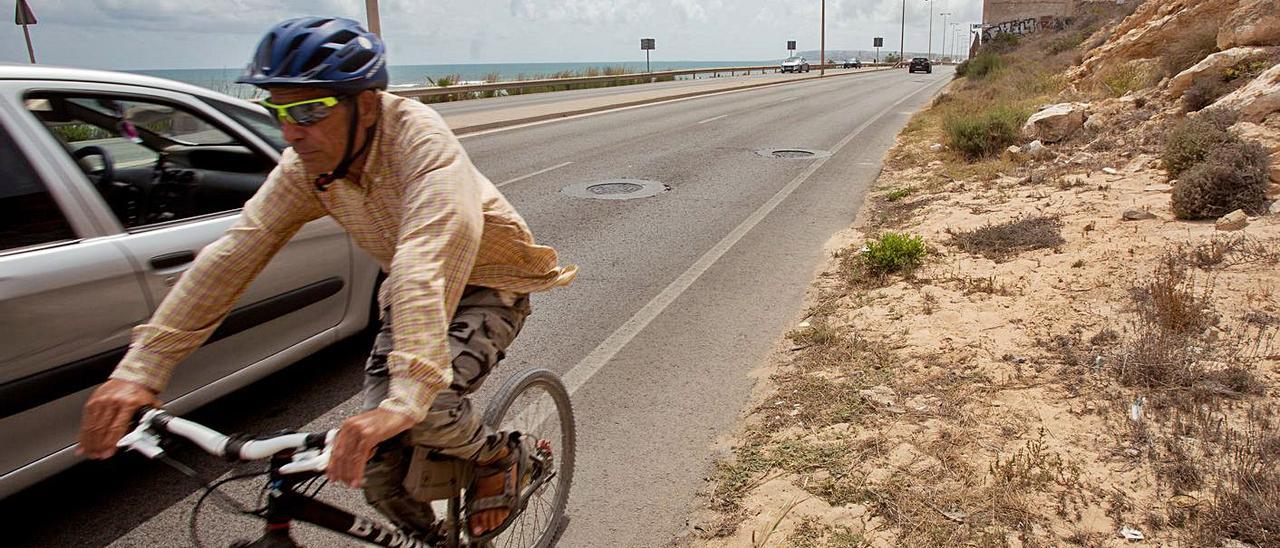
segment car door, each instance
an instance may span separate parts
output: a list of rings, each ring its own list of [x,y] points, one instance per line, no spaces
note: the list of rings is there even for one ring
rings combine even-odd
[[[21,113],[0,103],[0,441],[0,497],[15,489],[22,469],[71,444],[79,423],[80,409],[92,388],[101,381],[124,353],[132,326],[146,319],[151,311],[138,276],[124,250],[113,242],[108,231],[87,214],[80,196],[65,185],[56,166],[49,162],[52,151],[29,139],[15,138],[13,118]]]
[[[94,192],[93,206],[110,213],[121,233],[115,241],[137,267],[154,309],[202,249],[222,235],[235,221],[243,202],[257,189],[278,158],[278,154],[220,112],[185,94],[151,88],[95,83],[29,83],[21,98],[29,105],[41,100],[65,105],[88,121],[101,121],[100,115],[115,116],[133,126],[136,135],[180,143],[166,147],[162,157],[146,139],[129,139],[123,123],[109,136],[62,131],[33,111],[32,124],[70,151],[89,141],[110,149],[119,159],[114,178],[143,187],[143,214],[122,205],[107,191]],[[331,329],[343,319],[351,289],[352,255],[347,236],[331,219],[323,218],[305,226],[254,281],[210,341],[178,368],[163,398],[168,401],[219,380],[301,342],[318,337],[330,341],[337,339]],[[96,188],[82,171],[74,182],[86,188]],[[77,166],[70,153],[59,155],[64,165]]]

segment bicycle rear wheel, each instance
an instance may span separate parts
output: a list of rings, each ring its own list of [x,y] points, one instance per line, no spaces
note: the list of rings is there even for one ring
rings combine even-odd
[[[553,545],[565,523],[565,510],[573,474],[575,434],[573,412],[568,393],[560,379],[553,373],[544,369],[535,369],[522,372],[510,378],[504,383],[487,408],[484,418],[486,424],[498,431],[517,431],[549,444],[553,458],[552,470],[556,475],[532,496],[524,510],[503,534],[490,541],[492,547],[545,548]]]

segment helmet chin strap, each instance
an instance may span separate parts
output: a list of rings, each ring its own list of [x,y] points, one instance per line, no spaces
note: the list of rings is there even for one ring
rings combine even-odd
[[[342,160],[332,172],[321,174],[313,181],[317,191],[324,192],[334,181],[346,177],[351,165],[369,146],[374,137],[377,124],[371,125],[366,131],[365,140],[360,149],[353,153],[354,142],[358,129],[360,114],[358,99],[353,96],[353,112],[349,126],[348,137]]]

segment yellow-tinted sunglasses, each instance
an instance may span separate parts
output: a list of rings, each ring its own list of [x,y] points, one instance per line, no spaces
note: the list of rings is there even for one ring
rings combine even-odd
[[[303,126],[309,126],[319,122],[330,115],[333,111],[335,106],[342,101],[342,97],[329,96],[299,101],[280,105],[272,103],[266,99],[258,100],[258,104],[274,111],[277,120],[281,123],[288,123]]]

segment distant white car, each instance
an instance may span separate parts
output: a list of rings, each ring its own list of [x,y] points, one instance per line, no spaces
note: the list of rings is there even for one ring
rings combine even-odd
[[[786,58],[780,65],[780,72],[810,72],[810,65],[803,57],[797,56]]]
[[[73,450],[84,402],[126,352],[132,327],[146,321],[201,249],[220,237],[237,219],[244,202],[256,192],[287,146],[275,121],[258,105],[191,85],[132,74],[60,68],[0,65],[0,221],[0,441],[0,499],[78,462]],[[331,218],[322,218],[307,224],[276,255],[202,347],[178,368],[162,398],[175,413],[185,412],[254,381],[366,327],[372,322],[379,268]]]

